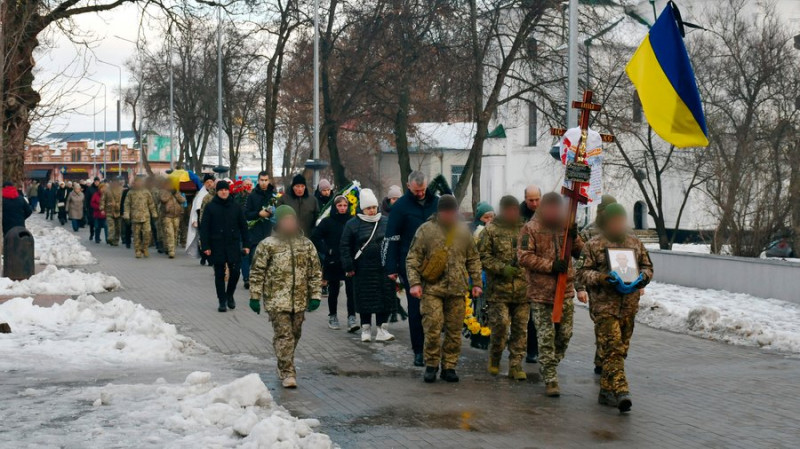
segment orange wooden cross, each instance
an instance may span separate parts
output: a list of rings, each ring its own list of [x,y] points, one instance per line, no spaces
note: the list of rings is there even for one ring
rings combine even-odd
[[[561,259],[566,261],[569,267],[571,263],[571,255],[573,247],[573,240],[569,235],[570,228],[575,224],[578,205],[587,203],[589,199],[580,192],[586,183],[573,181],[572,189],[562,187],[562,195],[567,196],[569,200],[568,216],[566,221],[560,255]],[[601,111],[602,105],[592,103],[593,91],[585,90],[582,101],[573,101],[572,107],[581,110],[579,124],[581,131],[581,136],[577,146],[573,163],[587,165],[586,158],[586,146],[588,134],[590,114],[591,111]],[[554,323],[560,323],[562,317],[563,305],[567,284],[569,270],[558,275],[552,318]],[[602,142],[614,142],[614,135],[601,134]],[[563,136],[566,130],[558,128],[553,128],[550,133],[557,136]]]

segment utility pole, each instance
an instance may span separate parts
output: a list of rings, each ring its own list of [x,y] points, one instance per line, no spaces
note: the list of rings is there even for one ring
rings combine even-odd
[[[221,6],[218,6],[218,19],[217,42],[218,70],[218,81],[217,85],[218,101],[218,163],[219,168],[223,167],[222,150],[223,120],[222,92],[223,94],[222,83],[222,76],[223,72],[222,67],[222,47],[221,43],[222,39],[222,21]]]
[[[119,73],[119,97],[117,101],[117,125],[118,147],[118,176],[122,177],[122,154],[121,131],[121,110],[122,88],[122,70],[121,66],[97,59],[98,62],[115,67]],[[105,145],[107,150],[107,145],[104,141],[104,147]]]
[[[320,88],[319,71],[319,60],[320,56],[319,39],[319,0],[315,0],[314,5],[314,31],[313,76],[313,139],[312,158],[316,163],[319,159],[320,143],[319,132],[320,134],[320,105],[319,92]],[[319,169],[314,169],[312,189],[317,186],[319,182]]]
[[[174,95],[173,72],[172,45],[171,24],[167,34],[168,44],[169,81],[169,87],[170,91],[169,96],[170,107],[169,124],[170,146],[170,152],[169,156],[170,160],[170,169],[174,170],[175,166],[174,161],[174,144],[173,140],[174,128]]]
[[[579,12],[578,7],[579,0],[569,0],[568,48],[568,80],[566,106],[567,129],[574,128],[577,124],[577,118],[576,114],[572,112],[572,101],[575,100],[578,88],[578,17]]]

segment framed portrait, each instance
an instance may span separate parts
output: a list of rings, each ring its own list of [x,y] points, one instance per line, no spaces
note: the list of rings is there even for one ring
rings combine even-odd
[[[609,271],[615,271],[626,284],[634,281],[639,277],[639,267],[635,251],[633,249],[625,248],[606,248],[606,254],[609,267]]]

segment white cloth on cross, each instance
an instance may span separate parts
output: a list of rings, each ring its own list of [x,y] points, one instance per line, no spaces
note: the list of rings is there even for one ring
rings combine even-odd
[[[602,163],[603,159],[602,144],[602,139],[599,133],[591,129],[587,131],[586,154],[586,162],[591,168],[591,175],[590,182],[581,186],[581,194],[589,199],[588,203],[579,205],[582,207],[588,207],[597,204],[601,201],[603,187],[602,176]],[[582,133],[580,127],[575,127],[566,131],[561,140],[560,145],[560,156],[562,164],[574,161]],[[573,189],[573,182],[565,180],[563,185],[569,189]]]

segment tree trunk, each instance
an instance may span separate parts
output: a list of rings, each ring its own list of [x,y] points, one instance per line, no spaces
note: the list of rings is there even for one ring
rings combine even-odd
[[[400,90],[398,97],[398,107],[394,123],[394,128],[395,144],[398,156],[398,162],[401,174],[401,185],[405,185],[412,170],[411,168],[408,141],[408,118],[410,102],[410,88],[407,76],[403,76],[403,85]]]
[[[789,194],[791,206],[791,223],[793,234],[792,240],[795,257],[800,253],[800,164],[795,157],[791,158]],[[794,145],[795,151],[790,153],[797,155],[800,145]]]

